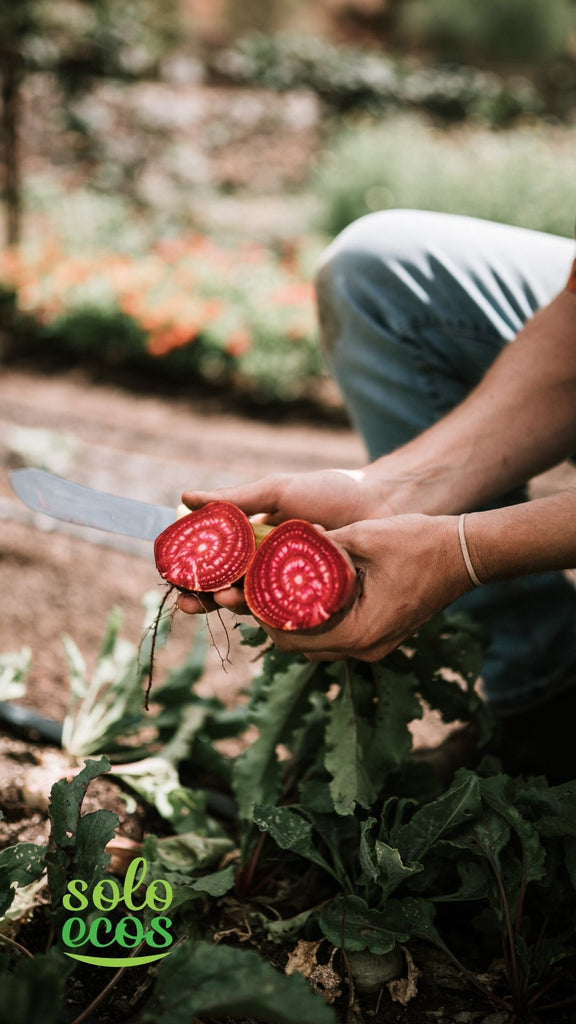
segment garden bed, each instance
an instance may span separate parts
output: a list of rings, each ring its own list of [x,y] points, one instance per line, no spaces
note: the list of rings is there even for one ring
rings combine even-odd
[[[212,406],[127,394],[109,386],[94,387],[77,374],[46,380],[41,375],[7,371],[0,385],[0,409],[5,428],[0,499],[9,518],[3,524],[3,580],[0,651],[7,652],[26,642],[35,657],[27,695],[17,703],[54,718],[62,718],[70,702],[66,664],[59,635],[70,633],[90,666],[94,666],[110,606],[122,606],[125,636],[136,644],[141,634],[141,594],[158,586],[151,560],[131,551],[94,544],[83,534],[64,529],[48,532],[19,514],[7,484],[7,471],[35,447],[37,460],[42,430],[53,432],[43,457],[62,473],[109,490],[169,504],[190,481],[206,486],[250,478],[283,465],[288,469],[362,464],[362,446],[348,430],[291,423],[275,428],[242,420]],[[331,940],[311,928],[271,942],[269,926],[335,896],[334,880],[313,860],[295,858],[281,834],[270,835],[254,864],[252,878],[219,895],[205,893],[181,926],[187,938],[219,936],[209,955],[200,944],[193,956],[202,1006],[196,1006],[192,991],[185,996],[197,1019],[243,1024],[263,1020],[327,1021],[323,1000],[297,1008],[304,989],[277,990],[280,1004],[249,1004],[247,989],[260,994],[271,980],[261,965],[272,964],[283,982],[283,970],[297,952],[301,969],[322,985],[338,1022],[374,1021],[378,1024],[414,1024],[429,1020],[463,1024],[503,1024],[511,1016],[479,992],[477,982],[505,998],[507,994],[502,956],[487,956],[469,923],[479,915],[476,900],[436,905],[444,942],[467,964],[467,980],[445,953],[415,934],[403,948],[403,986],[393,991],[406,1003],[395,1001],[387,987],[352,999],[346,954],[329,918],[322,923]],[[0,773],[5,818],[0,824],[3,847],[22,841],[44,847],[50,830],[45,806],[30,805],[30,781],[40,764],[57,764],[57,774],[76,772],[53,747],[3,731],[0,743]],[[171,973],[152,995],[151,976],[140,966],[125,973],[90,1016],[100,1023],[153,1020],[174,1024],[181,1019],[171,996],[180,987],[187,988],[189,945],[173,952]],[[105,773],[89,782],[83,813],[110,810],[119,815],[118,835],[138,843],[148,832],[162,838],[174,829],[140,794],[126,807],[127,784]],[[263,664],[253,649],[240,645],[238,630],[230,630],[233,649],[225,672],[220,658],[225,637],[219,633],[195,692],[200,699],[216,697],[233,710],[247,701],[243,691]],[[67,1007],[61,1020],[74,1021],[115,975],[110,968],[82,965],[66,988]],[[170,643],[158,660],[152,700],[159,694],[167,669],[182,664],[198,625],[179,615]],[[229,971],[246,1012],[216,1009],[206,985],[206,955],[219,973],[219,987]],[[44,951],[50,931],[43,894],[29,923],[15,937],[33,955]],[[429,714],[412,728],[420,747],[445,736],[448,728]],[[232,850],[255,841],[231,819],[217,817]],[[254,727],[246,736],[229,736],[223,749],[234,758],[256,737]],[[261,802],[268,777],[276,772],[274,757],[262,775],[253,771],[251,786]],[[33,963],[48,994],[57,986],[52,965]],[[340,790],[340,827],[352,827],[348,793]],[[221,781],[196,765],[193,780],[224,791]],[[234,870],[238,860],[221,855],[208,874]],[[296,737],[287,720],[278,742],[292,746]],[[556,1023],[571,1021],[573,1005],[554,1010]],[[556,1002],[571,998],[568,982],[558,982]],[[15,950],[12,963],[25,972],[26,955]],[[511,894],[515,884],[515,855],[509,849]],[[391,732],[381,749],[393,749],[404,759]],[[365,831],[362,858],[370,863],[370,835]],[[281,720],[280,689],[276,688],[274,719]],[[476,787],[473,775],[466,778],[467,800]],[[348,913],[366,913],[352,898]],[[342,767],[353,751],[341,748]],[[251,951],[259,960],[236,961]],[[410,683],[400,704],[412,700]],[[568,803],[564,827],[572,828]],[[532,823],[524,825],[535,844]],[[271,726],[260,718],[264,736]],[[359,845],[346,870],[358,859]],[[308,750],[317,750],[311,735]],[[14,1001],[12,1020],[19,1021]],[[537,799],[549,800],[545,789]],[[280,813],[290,813],[290,801]],[[330,769],[338,775],[338,761]]]

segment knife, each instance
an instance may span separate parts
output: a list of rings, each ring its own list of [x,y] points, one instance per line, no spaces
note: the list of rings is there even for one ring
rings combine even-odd
[[[17,496],[32,510],[66,522],[139,538],[152,540],[176,519],[176,509],[122,497],[78,484],[36,468],[24,468],[12,472],[10,476],[11,485]]]

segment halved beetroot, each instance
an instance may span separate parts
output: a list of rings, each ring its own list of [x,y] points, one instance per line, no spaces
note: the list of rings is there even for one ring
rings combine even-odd
[[[278,630],[303,632],[320,631],[332,627],[340,616],[348,610],[357,593],[357,575],[353,564],[345,551],[304,520],[291,519],[276,527],[260,544],[248,568],[244,583],[245,600],[252,613],[264,624]]]
[[[229,586],[244,576],[256,549],[254,532],[247,516],[235,505],[226,501],[215,501],[178,519],[161,533],[155,540],[154,553],[157,568],[161,576],[180,590],[209,593]]]

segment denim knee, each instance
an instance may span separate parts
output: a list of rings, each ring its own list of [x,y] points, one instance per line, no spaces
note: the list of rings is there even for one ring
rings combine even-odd
[[[394,316],[394,297],[400,302],[402,309],[407,301],[426,300],[426,295],[423,289],[418,293],[416,283],[402,273],[402,267],[410,266],[410,277],[418,265],[418,251],[422,249],[421,211],[388,210],[367,215],[349,225],[327,248],[321,261],[316,278],[316,284],[321,344],[329,357],[335,353],[336,341],[352,314],[381,321],[385,312],[388,326],[394,331],[402,328],[400,311]]]

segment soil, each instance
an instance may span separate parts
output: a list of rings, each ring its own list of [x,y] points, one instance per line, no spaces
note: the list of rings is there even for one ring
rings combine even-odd
[[[137,644],[142,632],[142,594],[159,586],[149,543],[61,523],[29,512],[15,497],[9,483],[9,470],[25,464],[38,465],[92,487],[147,501],[175,506],[185,486],[213,487],[249,480],[277,470],[309,470],[334,466],[360,467],[365,459],[361,442],[342,420],[282,421],[253,420],[231,411],[206,396],[172,398],[95,382],[74,369],[49,377],[35,368],[5,368],[0,381],[0,517],[2,521],[0,611],[0,656],[28,645],[33,659],[26,695],[15,703],[60,721],[68,705],[69,689],[61,636],[68,633],[80,648],[89,667],[94,665],[109,611],[116,605],[123,610],[125,635]],[[58,778],[64,770],[57,750],[28,734],[23,736],[0,724],[0,790],[5,818],[0,824],[0,847],[20,841],[47,842],[48,830],[46,807],[30,798],[32,771],[43,765]],[[415,1024],[425,1020],[501,1024],[506,1017],[490,1015],[486,1005],[442,964],[425,954],[418,961],[423,974],[418,1000],[405,1009],[391,1002],[372,1019]],[[219,624],[199,691],[233,704],[241,700],[254,672],[252,652],[240,647],[231,620],[225,622],[232,642],[230,662],[224,671],[220,654],[227,641]],[[87,810],[104,806],[121,813],[120,835],[137,841],[157,826],[140,803],[129,814],[116,784],[108,780],[97,780],[90,786]],[[176,614],[169,648],[160,655],[157,672],[160,677],[168,665],[180,663],[196,631],[207,627],[200,619]],[[415,746],[432,746],[444,737],[447,729],[429,714],[415,731]],[[94,1021],[127,1021],[130,1016],[126,991],[123,1002],[111,1003]]]

